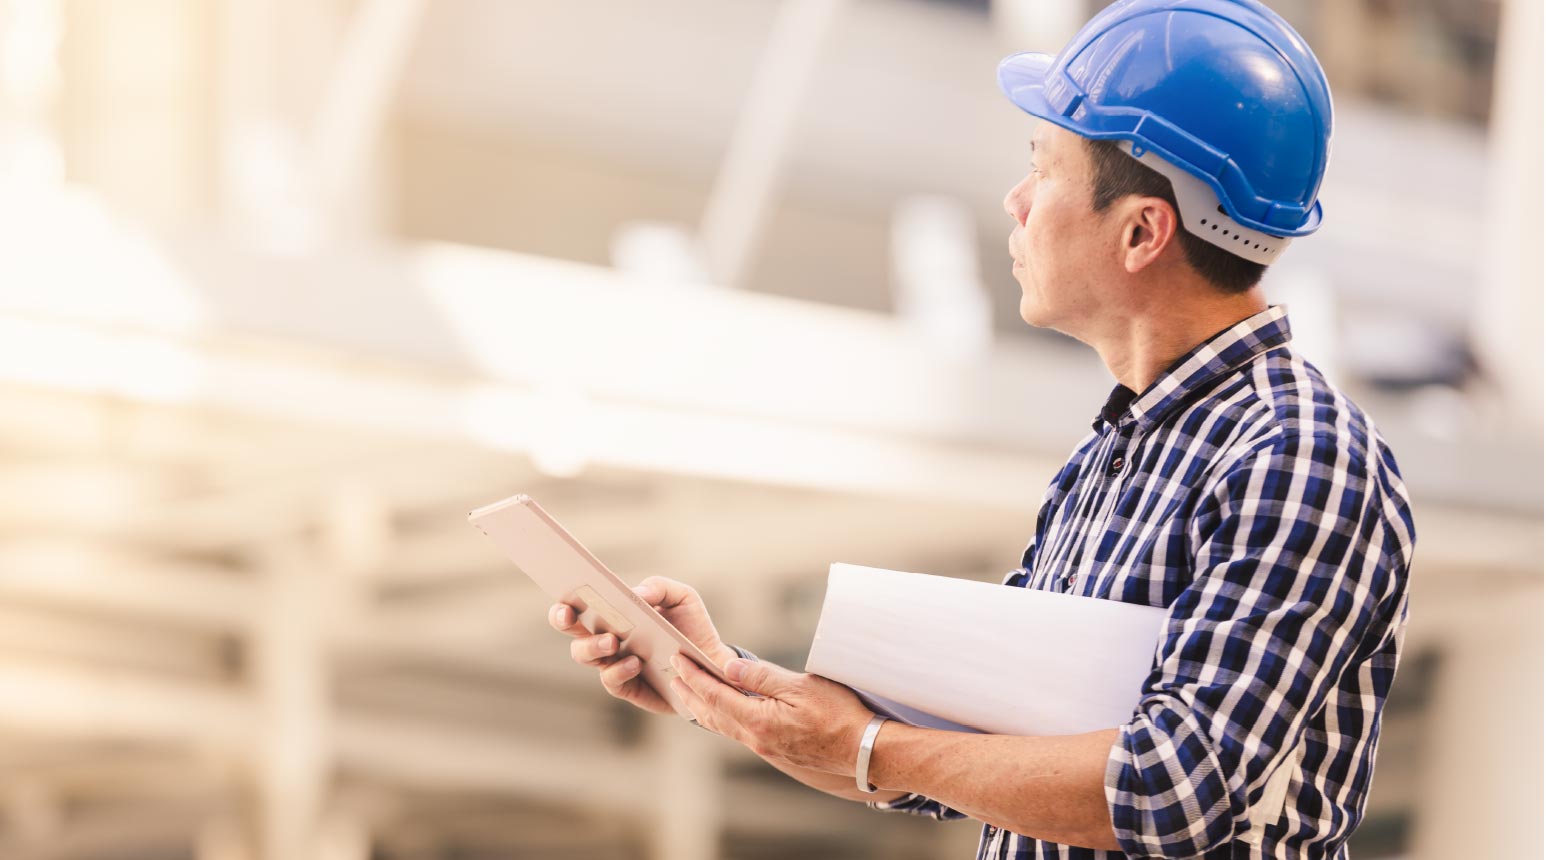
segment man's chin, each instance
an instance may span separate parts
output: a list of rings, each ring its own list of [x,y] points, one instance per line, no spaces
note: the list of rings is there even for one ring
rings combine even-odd
[[[1023,321],[1034,327],[1043,328],[1051,328],[1052,320],[1046,309],[1038,303],[1027,293],[1022,296],[1020,303],[1020,313]]]
[[[1046,308],[1023,299],[1021,303],[1021,316],[1023,321],[1033,327],[1058,333],[1083,343],[1087,343],[1084,339],[1070,331],[1066,318],[1060,319],[1051,314]]]

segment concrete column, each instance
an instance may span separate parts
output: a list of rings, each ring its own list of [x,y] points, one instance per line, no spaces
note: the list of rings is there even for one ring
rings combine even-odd
[[[308,860],[330,776],[329,705],[325,636],[328,591],[325,572],[317,570],[309,554],[295,547],[277,547],[261,561],[266,602],[255,610],[260,613],[253,650],[256,688],[261,720],[254,761],[259,803],[260,860]]]
[[[1496,381],[1521,430],[1538,434],[1542,428],[1543,386],[1542,325],[1542,270],[1543,213],[1542,116],[1543,92],[1541,41],[1544,8],[1540,0],[1503,0],[1495,72],[1489,147],[1490,166],[1485,238],[1482,248],[1482,281],[1474,318],[1473,337],[1486,371]]]
[[[1485,601],[1485,609],[1448,631],[1427,725],[1427,744],[1410,856],[1417,860],[1437,860],[1454,857],[1503,857],[1530,853],[1539,847],[1542,800],[1542,656],[1538,592],[1522,609],[1506,607],[1501,600]],[[1414,605],[1414,619],[1430,613],[1428,624],[1439,623],[1447,607]]]
[[[8,780],[0,789],[0,814],[3,814],[12,843],[20,852],[13,860],[43,860],[53,854],[49,847],[64,834],[63,810],[54,791],[41,781],[24,777]]]
[[[312,856],[316,860],[370,860],[372,855],[370,829],[362,817],[350,810],[344,809],[333,809],[326,814],[318,826]]]
[[[944,359],[964,362],[983,359],[993,346],[991,297],[982,280],[978,256],[977,232],[970,207],[960,200],[942,195],[914,195],[900,201],[893,209],[891,227],[891,268],[894,305],[900,324],[921,337]]]
[[[218,210],[225,229],[244,238],[258,238],[266,232],[280,210],[299,217],[295,200],[296,172],[301,147],[300,132],[294,122],[285,122],[274,71],[281,36],[279,24],[280,3],[255,0],[221,0],[215,5],[216,23],[213,29],[219,49],[215,71],[216,111],[213,124],[217,155],[216,185]]]
[[[393,538],[392,512],[377,492],[369,486],[354,482],[342,482],[330,490],[323,502],[320,520],[319,553],[326,568],[333,574],[327,581],[328,609],[335,624],[344,628],[361,623],[371,609],[376,577],[389,552]]]
[[[649,740],[658,777],[649,856],[655,860],[715,860],[720,856],[719,845],[724,819],[722,800],[724,792],[723,752],[731,741],[695,727],[681,719],[655,717],[650,720]]]
[[[28,188],[53,185],[63,179],[64,168],[57,127],[60,77],[59,56],[62,16],[60,0],[0,0],[0,57],[5,57],[5,73],[0,76],[0,187],[8,197]]]
[[[67,5],[61,50],[60,135],[69,180],[89,185],[113,203],[134,214],[158,221],[186,221],[203,215],[209,209],[213,150],[207,135],[208,102],[204,88],[210,66],[204,43],[210,26],[210,4],[196,0],[144,0],[127,4],[110,0],[78,0]]]
[[[250,849],[250,840],[242,821],[234,815],[221,814],[204,823],[196,834],[192,857],[196,860],[253,860],[255,855]]]

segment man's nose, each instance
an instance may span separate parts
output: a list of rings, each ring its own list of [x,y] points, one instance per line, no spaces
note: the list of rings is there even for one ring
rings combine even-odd
[[[1028,214],[1028,206],[1025,199],[1024,190],[1024,181],[1008,190],[1003,202],[1004,211],[1023,228]]]

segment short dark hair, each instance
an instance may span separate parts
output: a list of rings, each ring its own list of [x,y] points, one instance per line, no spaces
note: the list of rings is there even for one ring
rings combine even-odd
[[[1116,200],[1129,194],[1157,197],[1166,201],[1180,215],[1171,180],[1126,154],[1115,141],[1084,138],[1093,166],[1092,205],[1096,212],[1104,211]],[[1221,291],[1232,294],[1244,292],[1259,283],[1266,268],[1264,264],[1254,263],[1206,241],[1186,230],[1178,223],[1176,232],[1186,259],[1193,269]]]

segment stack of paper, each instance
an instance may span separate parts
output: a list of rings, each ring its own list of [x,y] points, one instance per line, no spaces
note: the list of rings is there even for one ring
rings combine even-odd
[[[1154,658],[1167,614],[1166,609],[990,583],[836,563],[831,566],[826,596],[806,670],[852,687],[873,710],[914,725],[955,730],[1020,735],[1077,734],[1121,725],[1131,718]]]

